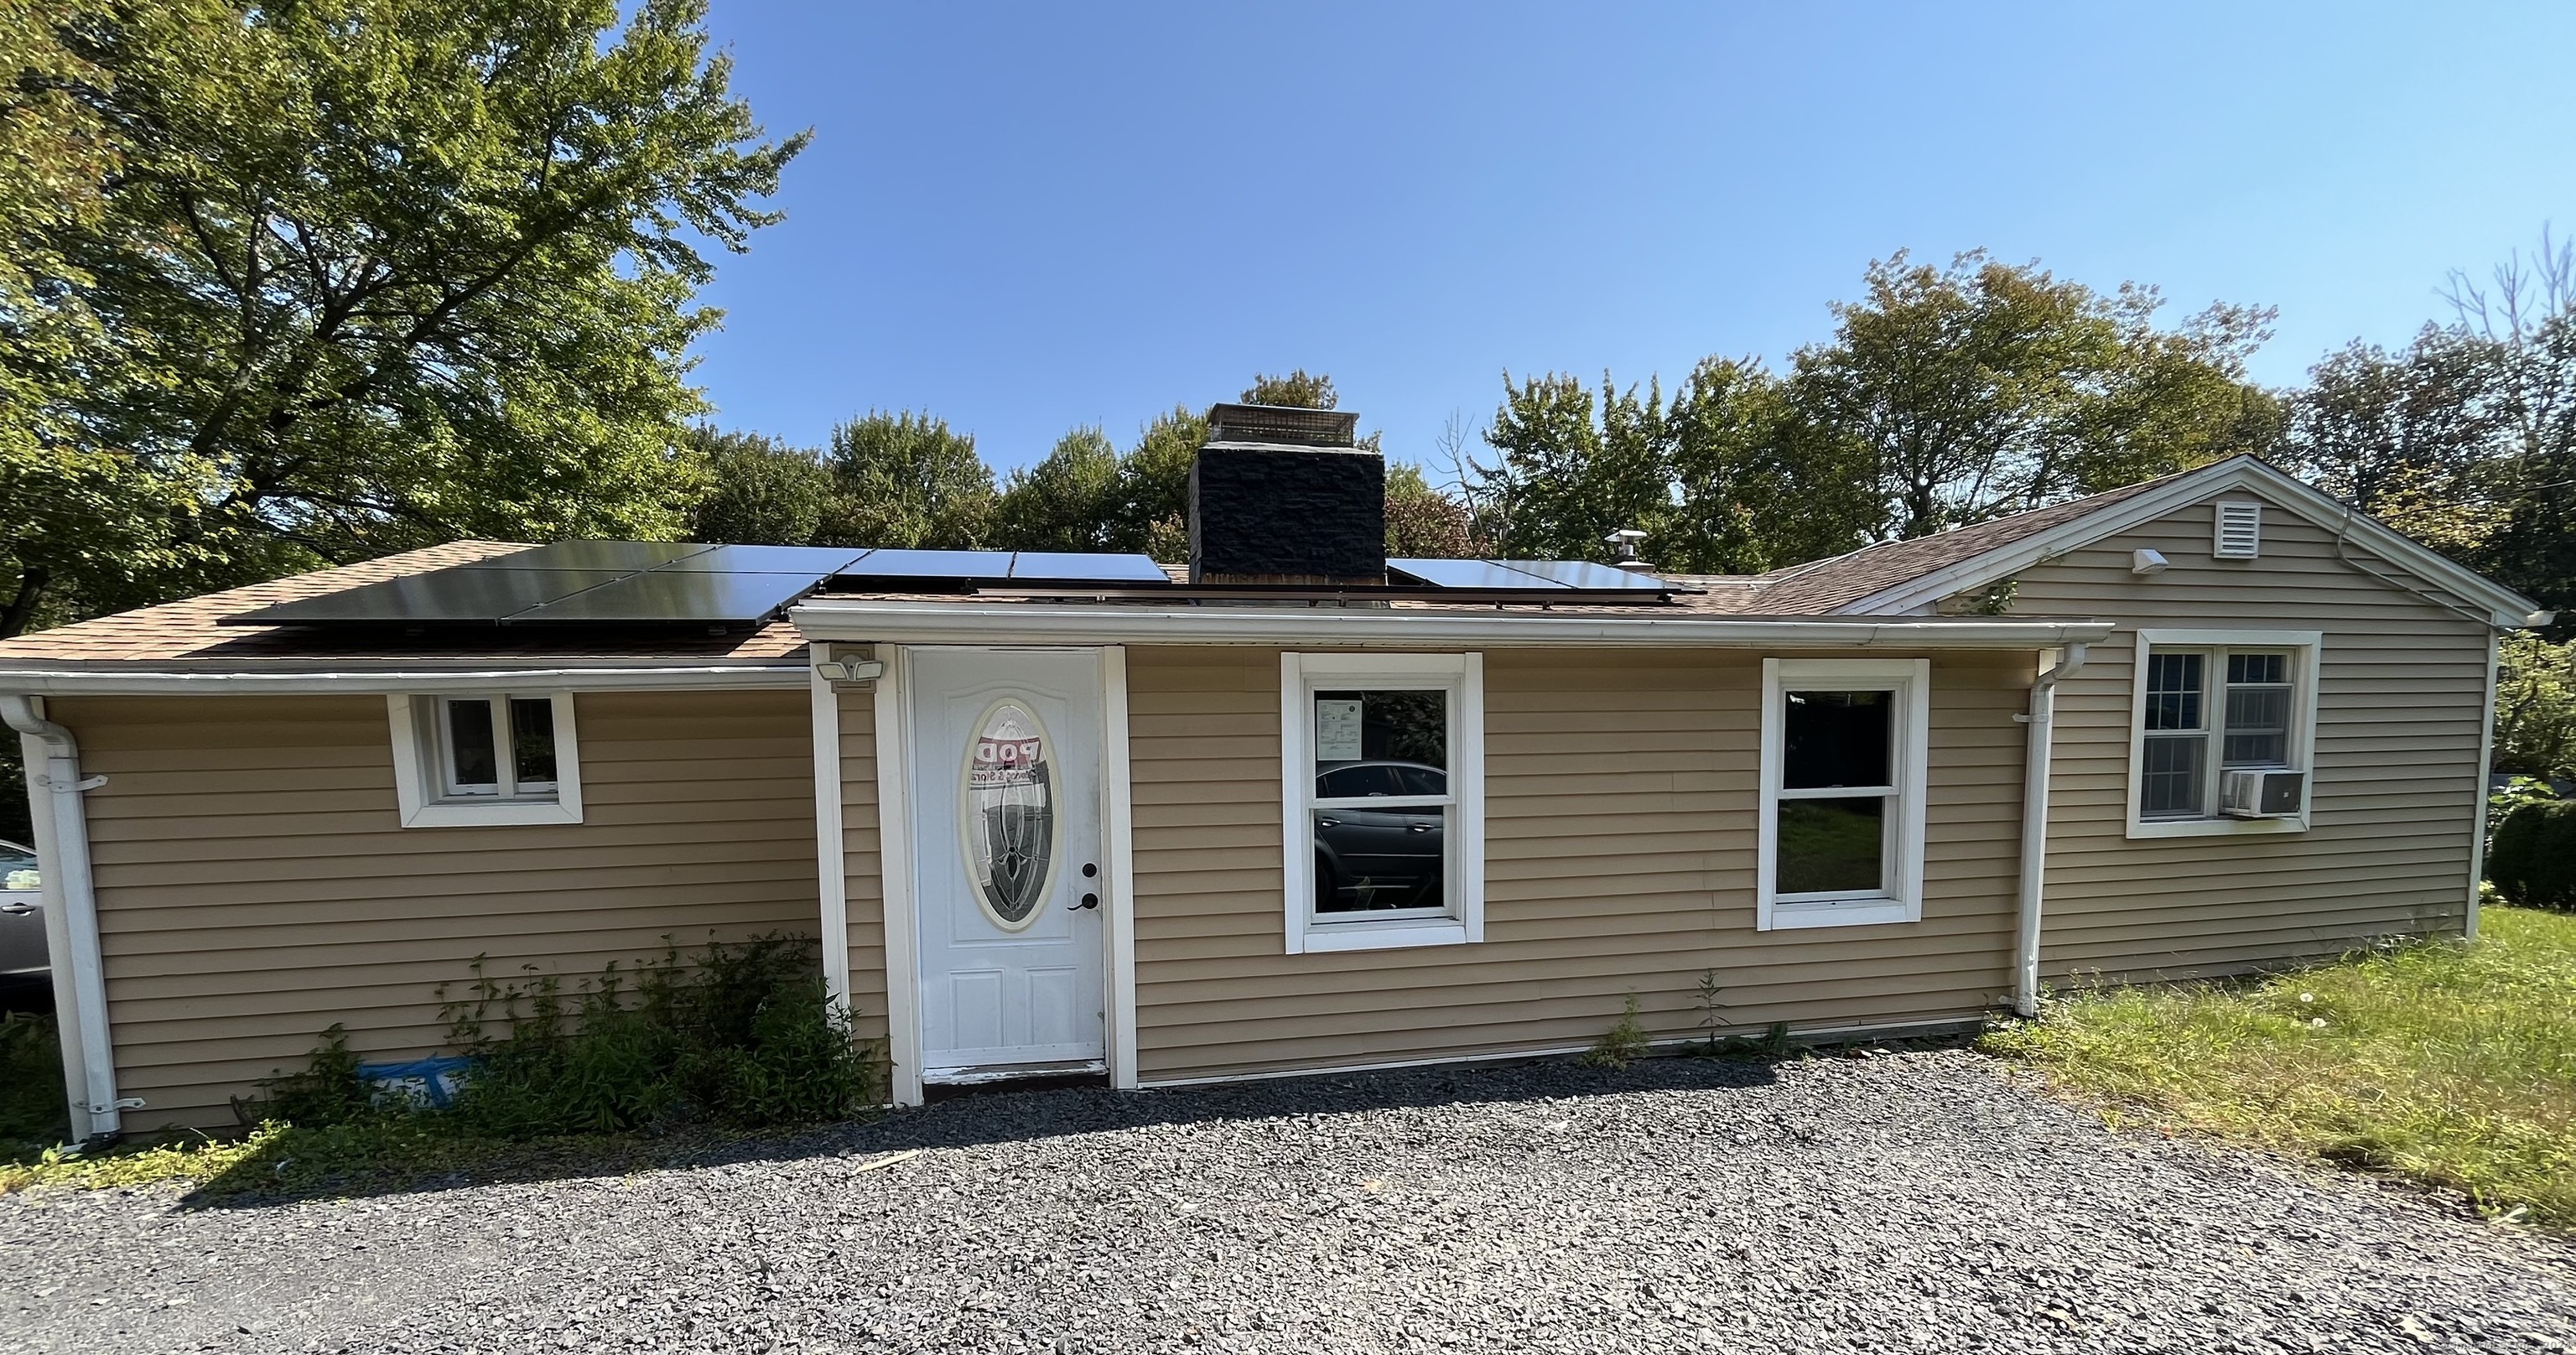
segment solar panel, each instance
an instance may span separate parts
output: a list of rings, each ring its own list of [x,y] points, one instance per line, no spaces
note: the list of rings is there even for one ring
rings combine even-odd
[[[351,622],[414,624],[442,622],[492,622],[624,577],[615,571],[563,569],[507,569],[458,567],[384,581],[322,596],[286,602],[224,619],[237,624],[293,624]]]
[[[1523,572],[1490,560],[1391,558],[1386,563],[1391,569],[1439,588],[1541,590],[1560,589],[1570,586],[1554,580]]]
[[[821,577],[814,573],[727,573],[660,570],[633,575],[506,617],[510,625],[565,623],[753,624],[771,618],[819,585]]]
[[[1148,556],[1141,554],[1113,553],[1019,552],[1013,559],[1008,576],[1011,581],[1079,582],[1133,584],[1169,584],[1170,576]]]
[[[1635,573],[1592,562],[1574,561],[1512,560],[1500,562],[1510,569],[1549,579],[1566,587],[1590,591],[1633,590],[1661,591],[1669,587],[1651,574]]]
[[[869,553],[862,548],[724,544],[656,566],[654,572],[760,573],[805,574],[819,580],[846,571],[848,566]]]
[[[1001,551],[880,549],[868,552],[839,572],[844,577],[875,578],[973,579],[1000,580],[1008,578],[1013,553]]]
[[[701,543],[606,541],[566,541],[514,552],[455,567],[464,570],[493,569],[605,570],[623,573],[643,570],[706,552],[714,548]]]

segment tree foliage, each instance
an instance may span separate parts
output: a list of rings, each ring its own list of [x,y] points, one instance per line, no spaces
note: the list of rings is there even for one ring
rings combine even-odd
[[[719,431],[708,425],[691,430],[689,446],[700,458],[707,490],[696,506],[689,534],[695,540],[752,544],[807,544],[813,542],[832,500],[833,477],[816,452],[761,435]]]
[[[925,413],[874,411],[833,428],[827,458],[833,489],[815,536],[816,544],[893,548],[970,548],[983,546],[991,527],[996,495],[992,472],[978,456],[972,436],[953,432],[944,421]]]
[[[1029,467],[1012,472],[998,500],[994,516],[993,544],[1004,549],[1049,551],[1099,551],[1115,549],[1120,471],[1120,454],[1102,430],[1095,426],[1075,429],[1060,438],[1046,457]]]
[[[717,320],[692,297],[712,274],[701,244],[737,250],[776,214],[756,208],[805,139],[767,140],[729,88],[730,60],[710,52],[696,0],[647,0],[622,21],[615,0],[299,0],[253,7],[214,0],[40,13],[70,62],[51,80],[115,157],[94,211],[40,223],[33,302],[8,302],[13,333],[93,318],[98,340],[78,357],[82,381],[49,395],[34,438],[6,453],[7,551],[21,624],[54,592],[96,610],[469,535],[666,537],[680,531],[699,486],[678,440],[702,401],[684,381],[687,346]]]
[[[2500,644],[2494,732],[2493,771],[2546,779],[2576,779],[2576,642],[2552,645],[2536,635],[2508,635]]]

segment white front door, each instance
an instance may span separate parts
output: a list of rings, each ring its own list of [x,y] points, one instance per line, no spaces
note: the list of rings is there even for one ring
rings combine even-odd
[[[910,653],[911,747],[922,1068],[931,1082],[1099,1063],[1104,1057],[1103,901],[1106,895],[1100,817],[1101,669],[1096,651],[914,648]]]

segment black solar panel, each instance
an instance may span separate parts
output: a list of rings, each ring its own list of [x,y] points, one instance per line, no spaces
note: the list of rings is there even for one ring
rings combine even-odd
[[[1579,561],[1512,560],[1500,562],[1510,569],[1539,576],[1571,588],[1586,590],[1644,590],[1661,591],[1669,586],[1650,574],[1635,573],[1596,563]]]
[[[1466,559],[1389,558],[1386,563],[1390,569],[1439,588],[1510,589],[1565,589],[1568,585],[1530,573],[1524,573],[1498,562]]]
[[[816,573],[726,573],[664,569],[629,576],[505,618],[513,625],[560,623],[605,624],[754,624],[771,619],[821,583]]]
[[[818,580],[845,572],[850,564],[869,553],[862,548],[720,544],[655,567],[657,573],[687,572],[807,574]]]
[[[838,573],[846,577],[869,578],[974,579],[1000,581],[1008,578],[1013,553],[1001,551],[880,549],[870,551]]]
[[[461,570],[496,569],[561,569],[606,570],[622,573],[639,571],[706,552],[715,548],[702,543],[604,541],[568,541],[530,548],[455,567]]]
[[[241,624],[300,624],[361,622],[396,624],[491,622],[625,577],[617,572],[597,570],[453,568],[366,585],[332,594],[282,603],[226,619]]]
[[[1109,553],[1018,552],[1011,562],[1008,578],[1014,582],[1066,582],[1140,584],[1169,584],[1170,576],[1148,556],[1141,554]]]

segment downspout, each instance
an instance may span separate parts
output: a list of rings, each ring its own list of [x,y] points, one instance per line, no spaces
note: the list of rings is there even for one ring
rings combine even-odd
[[[2029,712],[2020,718],[2027,724],[2024,817],[2019,869],[2019,885],[2012,1006],[2016,1014],[2027,1018],[2037,1014],[2041,992],[2039,965],[2055,688],[2060,679],[2084,666],[2088,646],[2078,643],[2062,649],[2056,663],[2038,673],[2031,688]]]
[[[70,730],[43,717],[27,695],[0,695],[0,721],[43,747],[42,771],[31,757],[26,770],[31,797],[43,793],[49,813],[53,859],[40,862],[49,902],[59,906],[65,939],[83,1096],[74,1109],[88,1120],[85,1140],[120,1134],[122,1110],[142,1103],[119,1097],[109,1031],[94,885],[83,794],[105,778],[83,781],[78,746]]]

